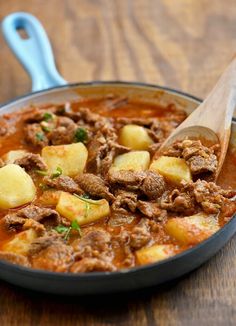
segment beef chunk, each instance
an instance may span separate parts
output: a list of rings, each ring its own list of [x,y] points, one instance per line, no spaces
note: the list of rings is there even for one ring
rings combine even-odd
[[[135,265],[135,257],[133,252],[130,246],[130,233],[127,231],[122,227],[121,228],[119,235],[113,236],[113,245],[116,246],[118,245],[118,248],[122,248],[122,251],[124,258],[121,263],[122,266],[127,267],[131,267]]]
[[[27,171],[34,170],[32,169],[46,170],[47,168],[47,167],[41,156],[38,154],[29,153],[14,161],[16,162],[13,163],[17,164],[23,168]]]
[[[167,212],[159,207],[158,203],[154,202],[148,202],[139,200],[137,206],[138,210],[144,215],[149,218],[161,221],[166,218]]]
[[[44,248],[36,253],[35,253],[30,256],[30,260],[33,268],[47,270],[57,272],[66,272],[68,271],[70,266],[74,261],[73,249],[69,246],[60,241],[57,240],[45,248]]]
[[[25,218],[23,217],[18,216],[17,213],[9,213],[2,219],[7,229],[10,231],[12,230],[13,231],[21,230],[25,222]]]
[[[130,246],[134,249],[136,250],[139,249],[148,244],[152,238],[150,233],[149,223],[147,219],[143,218],[133,229],[130,236]]]
[[[108,221],[108,225],[112,227],[118,227],[123,225],[127,225],[133,223],[133,222],[136,218],[136,216],[125,211],[124,213],[123,209],[118,209],[114,211],[113,212],[111,216]]]
[[[68,176],[60,175],[62,176],[56,177],[58,178],[53,178],[46,176],[43,178],[43,182],[45,185],[55,189],[64,191],[72,193],[83,194],[83,192],[78,185],[73,179]]]
[[[145,178],[142,184],[140,189],[147,197],[151,199],[155,199],[159,197],[164,193],[165,189],[165,182],[163,177],[159,174],[149,171],[147,171],[146,174]]]
[[[56,145],[69,144],[74,142],[75,133],[78,127],[76,123],[71,119],[67,117],[58,117],[56,121],[56,125],[50,133],[49,131],[48,138],[52,145]]]
[[[83,259],[74,263],[70,268],[70,272],[75,273],[95,272],[108,272],[115,271],[116,269],[116,267],[109,261],[104,260],[97,258],[83,258]]]
[[[193,188],[193,192],[197,203],[201,206],[204,211],[209,214],[213,214],[219,212],[223,204],[228,202],[227,201],[228,197],[233,196],[233,192],[224,190],[213,182],[207,182],[204,180],[200,180],[200,179],[195,183],[188,186]]]
[[[112,207],[113,211],[118,212],[126,213],[126,209],[128,209],[132,212],[135,212],[137,204],[137,194],[136,194],[132,192],[128,192],[123,190],[119,190],[116,194],[116,196],[115,200],[112,204]]]
[[[120,170],[122,171],[113,171],[109,173],[108,178],[109,183],[116,185],[121,186],[128,190],[133,190],[138,191],[145,195],[151,199],[157,198],[161,196],[165,189],[165,183],[164,178],[160,175],[156,173],[149,171],[140,172],[136,171]]]
[[[0,119],[0,136],[4,136],[8,133],[9,127],[6,121],[2,116]]]
[[[30,124],[26,125],[25,130],[25,138],[27,142],[34,146],[44,147],[48,145],[49,143],[48,139],[42,129],[40,125],[41,124],[33,123],[35,124]]]
[[[59,239],[60,242],[61,236],[57,233],[55,233],[52,231],[36,239],[32,242],[30,246],[29,253],[30,256],[38,254],[40,251],[45,249],[56,242],[57,244]]]
[[[0,260],[6,261],[9,262],[13,264],[20,265],[26,267],[30,267],[30,262],[29,264],[28,258],[22,255],[17,254],[8,252],[0,251]]]
[[[187,215],[194,213],[195,204],[195,200],[189,192],[182,191],[182,193],[179,189],[175,189],[172,191],[166,191],[163,195],[160,202],[160,205],[162,209],[166,209],[167,211],[171,211],[175,212],[184,213]]]
[[[72,246],[74,249],[76,257],[76,259],[81,259],[87,257],[110,259],[113,257],[113,253],[110,246],[111,242],[111,237],[109,233],[101,229],[96,228],[90,231],[86,234],[80,239],[76,239],[72,244]]]
[[[108,200],[109,201],[114,200],[114,196],[110,193],[108,186],[106,185],[104,180],[100,178],[100,177],[90,173],[87,173],[83,174],[79,174],[75,179],[75,180],[83,190],[86,193],[92,196],[99,198],[104,198]]]

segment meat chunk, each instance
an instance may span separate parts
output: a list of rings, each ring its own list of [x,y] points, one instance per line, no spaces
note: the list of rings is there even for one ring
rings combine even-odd
[[[104,198],[108,200],[109,201],[114,200],[114,196],[110,193],[109,189],[104,180],[98,176],[95,175],[90,173],[84,173],[86,174],[81,174],[76,177],[75,180],[78,184],[83,190],[86,193],[92,196],[99,198]]]
[[[119,171],[113,171],[109,173],[108,178],[108,182],[113,185],[121,186],[128,190],[134,191],[138,191],[147,196],[148,198],[153,199],[160,197],[163,193],[165,189],[165,183],[164,178],[160,175],[154,172],[150,171],[130,171],[123,170]]]
[[[69,269],[70,265],[74,262],[74,258],[73,251],[72,247],[65,244],[61,241],[54,241],[52,244],[41,250],[31,255],[30,260],[33,268],[47,270],[57,272],[67,272]]]
[[[8,252],[0,251],[0,260],[6,261],[11,263],[13,264],[20,265],[26,267],[30,267],[30,262],[29,264],[28,258],[22,255]]]
[[[115,200],[112,204],[112,208],[114,212],[118,211],[124,213],[126,213],[127,208],[128,209],[132,212],[135,212],[137,204],[137,194],[133,193],[134,192],[129,192],[121,190],[120,190],[116,193],[116,197]]]
[[[191,193],[183,191],[182,192],[178,189],[174,189],[173,191],[166,191],[163,195],[160,202],[160,205],[162,209],[166,209],[167,211],[171,211],[175,212],[184,213],[187,215],[193,213],[194,211],[195,205],[195,201]]]
[[[52,145],[56,145],[69,144],[74,142],[75,133],[78,127],[76,123],[71,119],[67,117],[58,117],[56,121],[56,126],[49,132],[48,137]]]
[[[48,139],[46,135],[43,131],[40,125],[41,124],[35,123],[34,124],[30,124],[26,125],[25,130],[25,137],[26,141],[30,143],[31,145],[41,147],[41,148],[48,145],[49,143]]]
[[[110,259],[113,257],[113,253],[110,246],[111,244],[111,237],[109,233],[101,229],[96,228],[98,229],[91,230],[80,239],[76,239],[72,244],[72,246],[74,249],[76,257],[76,259],[81,259],[87,257]]]
[[[47,186],[51,188],[55,188],[55,189],[64,191],[72,193],[83,194],[83,192],[78,185],[73,179],[68,176],[60,175],[62,176],[56,177],[58,178],[53,178],[46,176],[43,179],[43,183]]]
[[[148,242],[152,239],[149,226],[148,221],[147,219],[143,218],[133,229],[130,236],[130,246],[134,249],[136,250],[139,249],[148,244]]]
[[[114,271],[117,269],[116,268],[110,261],[106,261],[98,258],[83,258],[83,259],[74,263],[70,268],[70,272],[75,273],[95,272],[109,272]]]
[[[32,242],[30,246],[29,253],[30,256],[38,254],[41,250],[43,250],[55,243],[56,242],[57,244],[59,239],[60,241],[61,237],[58,233],[50,232],[36,239]]]
[[[152,199],[156,199],[162,195],[164,193],[165,189],[165,183],[164,179],[161,175],[154,172],[148,171],[147,170],[145,178],[140,188],[140,189],[148,198]]]
[[[38,154],[29,153],[18,159],[16,159],[14,163],[17,164],[23,168],[27,171],[30,171],[34,169],[45,170],[47,169],[47,165],[46,164],[43,160],[41,156]]]
[[[2,116],[0,119],[0,136],[4,136],[8,133],[9,127],[6,121]]]
[[[155,202],[148,202],[139,200],[137,206],[138,210],[144,215],[149,218],[154,219],[158,221],[163,221],[166,217],[167,213],[166,210],[160,209],[159,204]]]

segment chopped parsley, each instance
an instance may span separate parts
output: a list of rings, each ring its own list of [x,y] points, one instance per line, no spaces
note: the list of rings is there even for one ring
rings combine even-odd
[[[36,136],[35,134],[37,140],[39,141],[43,141],[44,139],[44,134],[39,132],[37,134],[36,132]]]
[[[53,174],[52,172],[51,178],[53,179],[59,177],[62,173],[62,169],[59,167],[57,167],[55,172]]]
[[[68,240],[71,234],[72,229],[73,230],[79,233],[80,236],[82,236],[81,228],[80,227],[77,221],[78,220],[73,220],[70,226],[59,225],[54,228],[58,233],[63,234],[64,234],[64,240]]]
[[[47,171],[41,170],[33,170],[38,174],[44,176],[48,175],[47,174]]]
[[[45,125],[42,125],[42,130],[46,132],[50,132],[51,130],[51,128]]]
[[[75,193],[73,193],[74,196],[80,199],[85,202],[89,203],[90,204],[97,205],[101,205],[101,203],[99,203],[95,200],[94,200],[87,198],[87,195],[83,195],[83,196],[78,195]]]
[[[75,133],[74,137],[74,141],[77,142],[83,142],[83,143],[87,141],[88,137],[88,135],[86,129],[82,128],[78,128]]]
[[[43,116],[43,120],[45,121],[49,121],[53,119],[53,114],[49,112],[45,112]]]

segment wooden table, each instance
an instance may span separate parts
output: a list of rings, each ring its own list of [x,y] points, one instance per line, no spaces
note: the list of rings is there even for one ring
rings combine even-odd
[[[52,41],[58,67],[63,76],[69,81],[110,80],[115,79],[141,81],[173,87],[195,95],[204,98],[236,50],[236,6],[234,0],[180,0],[176,1],[170,0],[115,0],[80,0],[24,0],[8,0],[0,2],[0,19],[13,11],[27,11],[37,16],[43,23]],[[162,287],[133,293],[89,298],[64,298],[29,292],[0,281],[0,325],[84,325],[123,325],[127,326],[160,325],[179,325],[183,326],[200,325],[236,325],[236,237],[234,237],[223,250],[208,263],[182,279]],[[3,102],[30,90],[30,81],[0,36],[0,101]]]

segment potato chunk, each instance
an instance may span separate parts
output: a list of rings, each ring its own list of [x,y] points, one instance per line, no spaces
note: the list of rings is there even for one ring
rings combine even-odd
[[[119,141],[121,145],[128,147],[134,150],[147,150],[149,146],[149,145],[153,144],[153,141],[148,134],[147,130],[143,127],[138,125],[130,124],[131,125],[126,125],[120,129]]]
[[[6,164],[11,164],[15,162],[15,160],[16,160],[23,157],[28,152],[24,150],[13,150],[11,151],[10,151],[3,155],[2,158]]]
[[[9,241],[3,245],[2,250],[5,251],[13,253],[25,255],[28,253],[30,246],[31,243],[37,238],[37,234],[35,230],[33,229],[29,229],[25,231],[23,231],[17,234]]]
[[[168,221],[165,226],[165,229],[168,234],[183,244],[189,245],[193,245],[198,243],[206,239],[220,229],[219,224],[217,218],[213,215],[207,215],[203,213],[193,215],[182,218],[173,218]]]
[[[155,171],[153,172],[158,172],[166,178],[171,181],[178,184],[183,180],[188,182],[191,181],[191,175],[190,170],[184,159],[180,158],[164,156],[162,156],[155,160],[153,161],[150,166],[150,170]]]
[[[71,221],[76,220],[80,226],[86,224],[96,221],[109,215],[110,211],[109,203],[104,199],[98,200],[80,199],[80,198],[65,192],[61,192],[58,203],[56,207],[57,212]]]
[[[47,146],[42,149],[42,156],[48,168],[49,173],[53,173],[59,166],[62,170],[63,175],[74,176],[79,173],[82,173],[85,167],[87,159],[88,153],[87,149],[83,143],[76,143],[74,144],[54,146]]]
[[[138,263],[142,265],[157,262],[161,260],[166,259],[174,255],[178,252],[178,248],[174,245],[168,244],[164,245],[154,245],[150,247],[140,249],[135,253]]]
[[[111,171],[127,170],[140,171],[147,170],[150,163],[150,156],[149,152],[145,151],[131,151],[131,152],[120,155],[119,155],[115,158],[110,170]]]
[[[36,189],[34,184],[31,178],[24,170],[24,169],[17,165],[13,164],[8,164],[0,169],[0,208],[5,209],[17,207],[23,205],[32,201],[35,197],[36,193]]]

